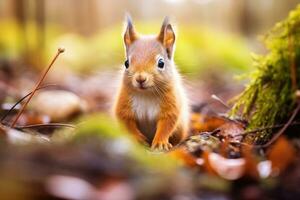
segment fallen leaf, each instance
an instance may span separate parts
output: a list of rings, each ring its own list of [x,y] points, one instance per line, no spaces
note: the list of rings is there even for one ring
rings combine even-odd
[[[188,166],[193,167],[197,166],[197,158],[192,155],[188,151],[183,148],[179,148],[175,149],[176,150],[170,152],[170,155],[175,157],[176,158],[180,159],[184,164]]]
[[[229,121],[227,122],[218,128],[220,130],[218,134],[228,139],[229,142],[240,142],[242,140],[242,136],[241,133],[243,133],[245,129],[245,127],[240,123],[233,121]]]
[[[191,128],[193,133],[195,134],[201,132],[207,132],[212,131],[216,129],[225,123],[225,121],[224,119],[219,117],[206,115],[198,113],[193,113],[191,116]]]
[[[277,175],[286,169],[295,159],[296,153],[294,148],[292,144],[283,136],[281,136],[269,150],[267,154],[268,159],[272,162],[272,175],[275,176]]]
[[[259,179],[260,175],[259,167],[258,162],[258,161],[255,156],[255,155],[252,150],[251,146],[243,146],[242,151],[242,155],[245,160],[245,171],[246,175],[254,179]]]
[[[202,157],[204,161],[204,168],[207,173],[213,175],[218,175],[218,174],[212,165],[211,165],[209,157],[210,153],[209,151],[203,151],[202,156]]]

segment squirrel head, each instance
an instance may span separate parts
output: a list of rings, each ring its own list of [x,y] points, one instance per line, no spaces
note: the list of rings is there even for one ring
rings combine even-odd
[[[137,91],[149,91],[158,92],[168,85],[169,85],[174,75],[173,55],[175,47],[175,34],[167,16],[164,20],[160,32],[156,35],[139,35],[135,30],[130,16],[126,16],[126,26],[124,34],[124,41],[126,52],[126,60],[124,64],[125,71],[124,78],[125,84],[129,87]]]

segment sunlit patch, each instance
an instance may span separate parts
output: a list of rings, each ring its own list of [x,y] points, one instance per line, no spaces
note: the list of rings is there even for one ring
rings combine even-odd
[[[271,161],[267,160],[266,161],[262,161],[257,164],[257,169],[261,178],[265,178],[269,177],[272,171],[272,165]]]

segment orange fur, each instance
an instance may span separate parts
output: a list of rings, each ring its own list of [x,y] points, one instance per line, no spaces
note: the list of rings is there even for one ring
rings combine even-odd
[[[188,105],[182,85],[181,80],[173,61],[173,52],[175,39],[175,35],[170,24],[165,19],[160,33],[157,37],[151,36],[138,37],[133,28],[131,21],[128,22],[128,26],[124,35],[124,39],[129,66],[123,74],[123,79],[114,108],[117,118],[124,123],[129,131],[136,136],[139,141],[144,142],[150,142],[153,149],[167,150],[181,141],[187,136],[188,130],[189,112]],[[163,60],[164,64],[164,68],[158,68],[158,60]],[[145,81],[142,83],[138,82],[141,79]]]

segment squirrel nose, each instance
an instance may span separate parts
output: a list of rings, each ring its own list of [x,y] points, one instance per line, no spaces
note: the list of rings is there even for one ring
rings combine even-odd
[[[136,81],[140,84],[144,84],[142,83],[146,82],[146,77],[138,76],[136,79]]]

